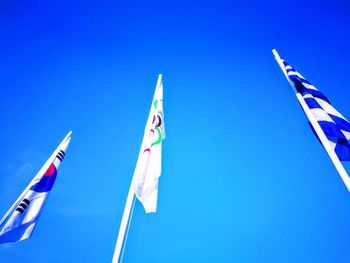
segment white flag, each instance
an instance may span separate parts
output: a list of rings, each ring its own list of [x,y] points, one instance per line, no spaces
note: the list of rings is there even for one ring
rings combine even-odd
[[[41,169],[30,183],[12,206],[5,215],[0,222],[0,243],[16,242],[30,238],[40,216],[42,208],[47,200],[49,194],[55,182],[57,175],[57,170],[63,160],[71,138],[71,131],[67,135]]]
[[[165,137],[163,103],[163,96],[162,75],[159,76],[151,107],[150,113],[146,125],[145,132],[133,178],[134,188],[136,197],[141,201],[145,209],[146,213],[156,212],[157,207],[158,185],[158,181],[161,174],[162,143],[162,141]]]

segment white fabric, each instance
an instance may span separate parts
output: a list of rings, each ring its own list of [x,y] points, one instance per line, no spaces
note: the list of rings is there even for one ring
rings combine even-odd
[[[329,114],[331,114],[338,117],[343,119],[346,120],[344,116],[339,113],[332,105],[327,102],[323,100],[318,98],[314,98],[323,109]]]
[[[145,132],[136,167],[134,173],[133,180],[136,197],[140,200],[144,207],[146,213],[156,212],[157,208],[158,186],[158,181],[161,174],[162,145],[162,141],[165,136],[164,128],[163,105],[163,88],[160,80],[156,89],[146,127]],[[158,126],[160,120],[161,122],[160,126]]]
[[[29,229],[27,227],[22,237],[18,240],[23,240],[31,236],[31,234],[37,221],[40,216],[40,211],[46,201],[48,196],[48,192],[42,193],[36,193],[35,191],[29,190],[27,194],[23,197],[31,202],[30,203],[25,210],[23,214],[15,210],[10,216],[6,222],[6,224],[2,227],[0,232],[0,236],[10,231],[28,223],[32,222]]]
[[[334,123],[334,122],[324,110],[319,108],[312,108],[314,109],[310,109],[310,110],[318,122],[319,121],[326,121]]]
[[[319,90],[317,88],[312,85],[307,83],[303,83],[303,84],[306,88],[314,90]]]

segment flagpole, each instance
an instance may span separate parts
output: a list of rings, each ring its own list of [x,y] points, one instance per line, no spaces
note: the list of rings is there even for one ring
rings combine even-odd
[[[132,180],[127,198],[126,204],[124,210],[122,219],[115,248],[113,256],[112,263],[121,263],[119,262],[121,255],[122,248],[123,246],[124,240],[126,236],[125,234],[129,224],[131,223],[129,219],[132,211],[133,203],[135,196],[133,182],[133,180]]]
[[[134,176],[133,176],[126,202],[121,223],[116,244],[112,260],[112,263],[121,263],[123,255],[123,247],[125,247],[125,244],[128,232],[131,222],[131,216],[133,212],[134,202],[135,197],[134,186]],[[156,93],[155,91],[148,120],[146,124],[145,132],[149,132],[147,129],[149,128],[148,125],[151,119],[150,118],[153,118],[152,112],[153,107],[153,102],[155,98]],[[156,87],[156,92],[157,90],[161,84],[162,78],[162,74],[159,74]],[[141,151],[143,151],[142,146],[141,147]]]
[[[300,104],[307,116],[327,153],[332,161],[340,176],[347,188],[350,193],[350,179],[347,173],[338,157],[335,152],[331,147],[327,138],[323,131],[318,122],[314,117],[311,111],[308,107],[301,94],[296,91],[294,84],[290,79],[286,71],[281,58],[274,48],[272,51],[277,62],[290,84],[293,88],[296,94],[296,96]]]

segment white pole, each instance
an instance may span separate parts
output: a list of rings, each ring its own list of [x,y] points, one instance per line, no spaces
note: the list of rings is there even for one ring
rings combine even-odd
[[[296,96],[299,102],[311,123],[322,144],[333,163],[337,170],[341,178],[345,184],[350,193],[350,179],[347,173],[335,152],[332,148],[325,134],[317,121],[308,107],[301,94],[295,90],[294,84],[289,78],[284,66],[282,60],[279,55],[274,48],[272,51],[277,62],[281,68],[287,79],[296,92]]]
[[[133,204],[134,198],[134,189],[133,180],[132,180],[129,191],[126,203],[124,210],[122,219],[120,227],[116,244],[112,261],[112,263],[120,263],[121,255],[121,253],[125,236],[129,221],[129,219],[131,212]]]

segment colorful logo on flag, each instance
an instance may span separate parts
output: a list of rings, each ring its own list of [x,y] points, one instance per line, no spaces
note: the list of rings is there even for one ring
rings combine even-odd
[[[57,170],[53,163],[51,164],[47,171],[46,171],[44,175],[40,180],[40,181],[31,187],[31,191],[32,190],[36,192],[47,192],[51,190],[53,186],[57,176]]]

